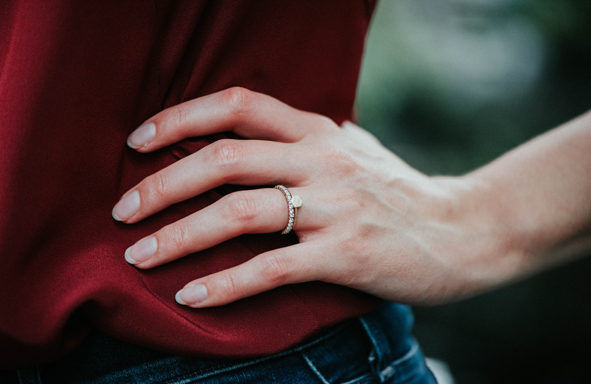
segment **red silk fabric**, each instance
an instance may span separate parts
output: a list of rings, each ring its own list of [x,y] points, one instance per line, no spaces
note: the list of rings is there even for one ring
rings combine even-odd
[[[375,308],[379,300],[354,290],[318,282],[287,286],[222,307],[196,310],[175,304],[174,294],[193,279],[242,263],[262,252],[295,243],[296,237],[277,234],[243,236],[152,270],[141,271],[125,263],[124,250],[144,236],[219,199],[233,188],[221,187],[170,208],[135,225],[124,225],[111,219],[111,209],[124,192],[149,175],[221,137],[193,138],[151,154],[139,154],[125,146],[126,138],[140,123],[167,107],[234,86],[241,86],[273,96],[299,109],[318,112],[340,123],[351,116],[365,36],[374,4],[365,0],[157,1],[130,0],[112,1],[43,0],[6,1],[0,2],[0,364],[6,368],[53,360],[74,349],[92,325],[122,340],[171,353],[205,357],[253,356],[278,352],[327,327]]]

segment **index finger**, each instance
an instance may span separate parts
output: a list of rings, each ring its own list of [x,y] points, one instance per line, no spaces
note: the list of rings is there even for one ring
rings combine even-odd
[[[194,99],[167,109],[150,118],[141,126],[129,135],[127,142],[129,146],[141,152],[149,152],[174,143],[186,138],[202,136],[222,132],[231,131],[244,138],[269,140],[289,143],[298,141],[304,137],[313,125],[317,127],[320,116],[309,112],[304,112],[291,107],[272,97],[238,87],[234,87],[209,95]]]

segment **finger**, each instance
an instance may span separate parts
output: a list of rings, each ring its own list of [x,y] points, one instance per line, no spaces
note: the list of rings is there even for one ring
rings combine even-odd
[[[263,253],[240,265],[190,282],[180,291],[176,295],[177,303],[197,308],[209,307],[224,305],[283,285],[318,280],[322,280],[324,273],[323,259],[319,253],[319,246],[314,242],[307,242]]]
[[[288,210],[285,196],[280,190],[270,188],[256,190],[235,192],[222,198],[217,202],[193,214],[163,228],[147,238],[142,239],[127,250],[125,254],[126,260],[140,268],[144,269],[151,268],[175,260],[188,254],[209,248],[222,242],[246,233],[266,233],[282,231],[286,226],[288,219]]]
[[[245,141],[228,139],[218,141],[191,155],[146,178],[123,196],[113,209],[113,216],[116,220],[128,223],[135,223],[171,205],[195,196],[224,184],[253,185],[262,185],[277,184],[278,180],[291,185],[299,184],[305,177],[301,164],[295,161],[296,157],[290,155],[291,147],[286,144],[254,140]]]
[[[232,131],[243,138],[268,140],[284,142],[295,142],[303,138],[312,127],[318,125],[329,125],[331,121],[327,118],[311,113],[301,111],[293,108],[269,96],[251,91],[238,87],[234,87],[206,96],[191,100],[165,110],[152,117],[130,135],[128,139],[128,145],[141,152],[147,152],[155,150],[179,141],[185,138],[201,136],[222,132]],[[332,123],[336,129],[336,124]]]

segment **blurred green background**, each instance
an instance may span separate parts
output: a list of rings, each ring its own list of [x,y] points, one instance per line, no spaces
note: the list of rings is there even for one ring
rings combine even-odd
[[[428,174],[463,174],[484,164],[533,137],[591,109],[591,0],[382,0],[376,11],[368,39],[357,99],[358,123],[372,132],[388,147],[411,165]],[[591,257],[491,293],[450,305],[415,309],[416,319],[415,333],[427,355],[448,362],[457,384],[501,383],[591,383]]]

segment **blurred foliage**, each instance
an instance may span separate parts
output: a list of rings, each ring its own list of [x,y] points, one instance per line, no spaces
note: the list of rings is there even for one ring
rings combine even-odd
[[[582,36],[590,36],[591,30],[591,24],[588,16],[591,15],[591,2],[583,0],[563,0],[559,1],[553,0],[531,0],[526,4],[524,11],[538,27],[545,37],[556,44],[563,45],[573,45],[578,47],[582,50],[591,51],[591,40]]]
[[[429,174],[462,174],[483,165],[531,138],[587,111],[591,106],[591,0],[382,0],[374,16],[359,84],[357,105],[358,123],[375,134],[385,145],[414,167]],[[586,259],[499,290],[454,304],[430,308],[416,308],[416,334],[427,354],[449,362],[458,384],[503,383],[590,383],[591,377],[587,365],[591,357],[588,346],[591,342],[591,307],[586,304],[591,298],[591,259]]]
[[[586,62],[579,57],[582,52],[587,60],[590,51],[589,24],[581,21],[588,14],[591,2],[575,1],[483,1],[400,0],[380,3],[367,44],[366,56],[358,91],[358,115],[360,124],[376,134],[383,142],[413,165],[424,172],[456,174],[466,172],[489,161],[526,140],[588,109],[588,104],[579,98],[582,88],[589,85]]]

